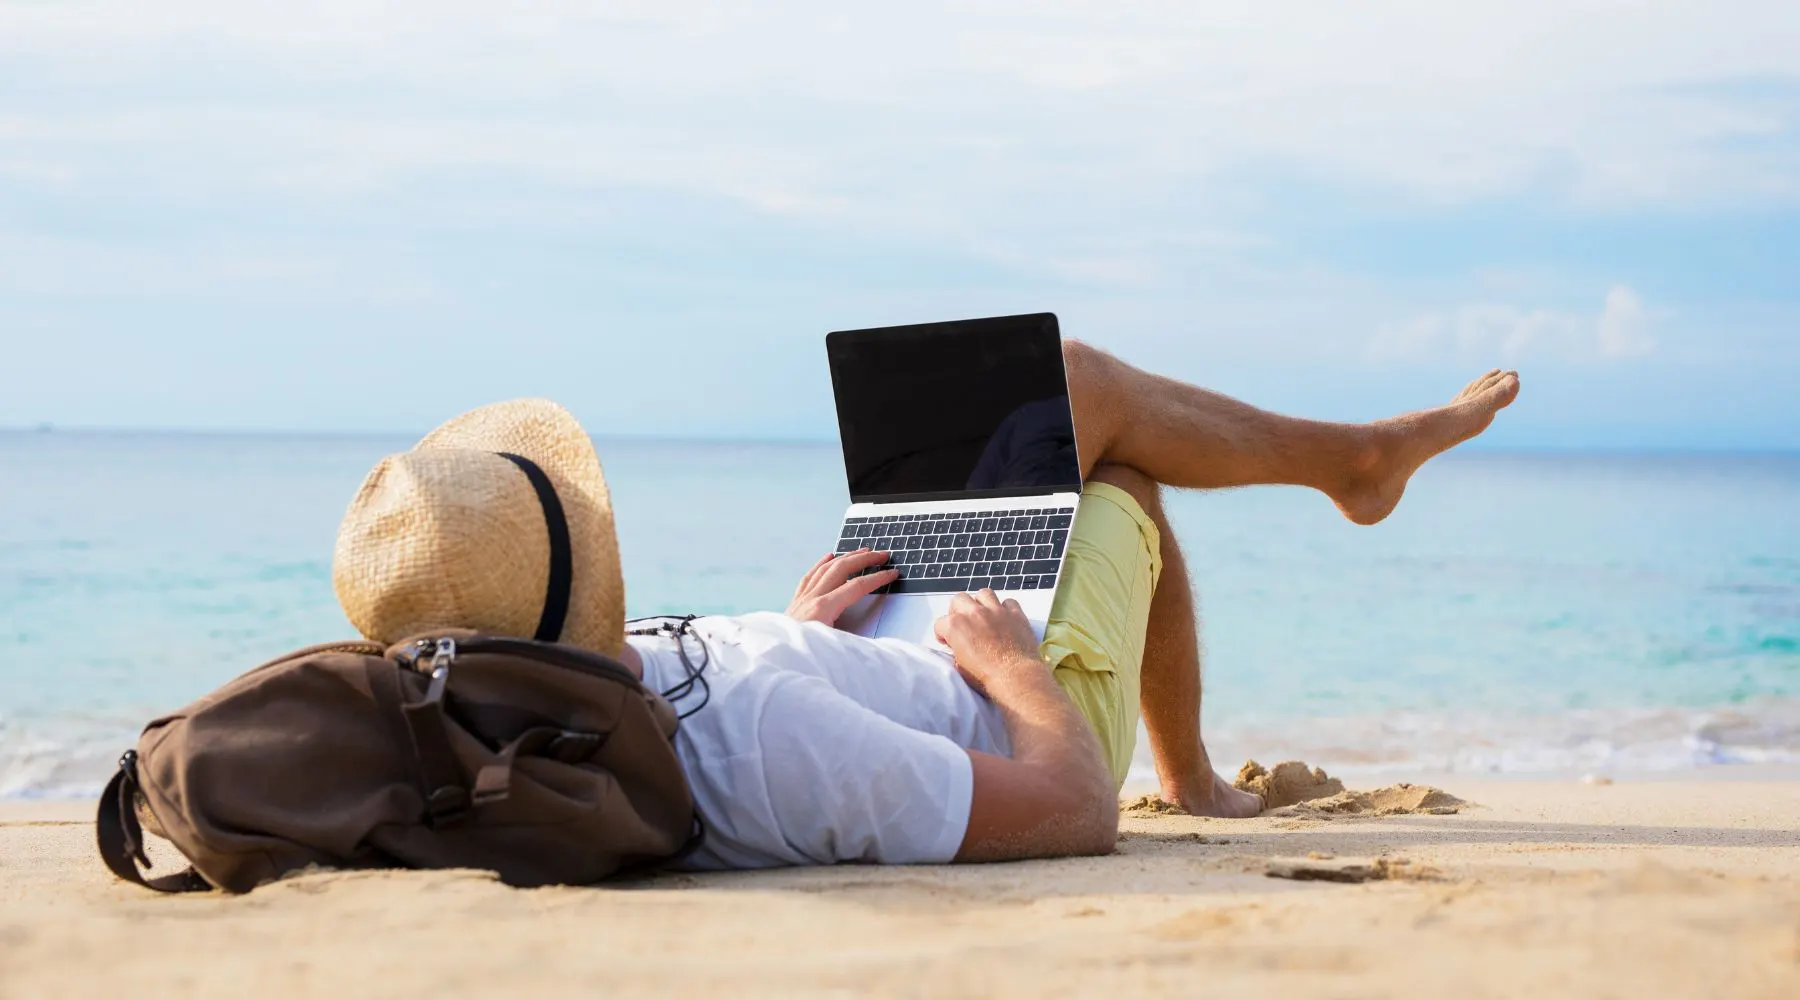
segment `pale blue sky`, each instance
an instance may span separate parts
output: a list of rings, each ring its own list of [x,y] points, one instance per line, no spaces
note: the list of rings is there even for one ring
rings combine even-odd
[[[1489,439],[1508,446],[1800,447],[1800,7],[1790,2],[1136,3],[912,3],[870,12],[837,2],[535,4],[525,11],[477,2],[281,4],[0,1],[0,424],[418,431],[461,409],[510,395],[549,395],[570,405],[595,434],[832,437],[822,338],[829,329],[1024,311],[1057,311],[1066,330],[1146,365],[1281,409],[1342,419],[1436,403],[1489,366],[1522,368],[1527,393]]]

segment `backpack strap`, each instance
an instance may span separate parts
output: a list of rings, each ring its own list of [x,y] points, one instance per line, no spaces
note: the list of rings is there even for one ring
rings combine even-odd
[[[543,756],[568,764],[574,764],[591,759],[606,742],[607,734],[567,730],[548,726],[530,728],[503,748],[495,762],[483,766],[477,774],[472,794],[473,804],[478,806],[505,800],[509,795],[513,768],[519,756]]]
[[[135,801],[139,786],[137,776],[137,752],[133,749],[121,757],[119,769],[102,794],[96,820],[96,833],[98,850],[107,867],[120,878],[159,892],[172,893],[210,891],[213,887],[191,866],[183,871],[169,875],[147,878],[138,866],[150,867],[150,862],[143,848],[143,833],[136,816]]]
[[[452,827],[467,819],[472,807],[471,797],[451,742],[444,714],[443,695],[445,684],[442,678],[434,679],[424,700],[410,703],[405,700],[399,677],[401,668],[391,660],[369,658],[366,668],[371,689],[378,703],[402,718],[417,767],[426,809],[425,822],[435,830]]]

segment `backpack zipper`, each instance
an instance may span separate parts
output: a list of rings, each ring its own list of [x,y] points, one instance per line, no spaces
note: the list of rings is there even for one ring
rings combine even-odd
[[[429,683],[425,701],[429,703],[441,701],[447,682],[450,669],[457,655],[457,646],[454,639],[443,637],[434,641],[429,664]]]
[[[634,688],[642,688],[641,680],[624,668],[599,657],[568,647],[512,638],[484,636],[466,638],[459,641],[449,637],[419,640],[401,657],[411,669],[419,670],[420,659],[427,661],[423,672],[429,672],[433,682],[426,697],[440,696],[452,664],[458,655],[489,653],[517,655],[553,666],[629,685]],[[438,680],[441,671],[444,681]]]

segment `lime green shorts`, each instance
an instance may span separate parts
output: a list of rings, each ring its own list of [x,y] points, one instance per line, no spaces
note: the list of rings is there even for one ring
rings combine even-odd
[[[1093,727],[1115,781],[1122,786],[1134,754],[1139,716],[1140,671],[1152,595],[1161,572],[1160,532],[1132,496],[1109,483],[1087,483],[1071,530],[1064,566],[1040,650],[1058,683]]]

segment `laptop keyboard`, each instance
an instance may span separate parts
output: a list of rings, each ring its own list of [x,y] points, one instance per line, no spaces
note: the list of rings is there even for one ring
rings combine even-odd
[[[900,577],[875,593],[959,593],[991,588],[997,591],[1053,588],[1075,511],[1073,507],[1027,507],[946,514],[895,515],[847,518],[836,550],[839,555],[866,548],[890,553],[889,563],[864,572],[898,569]]]

